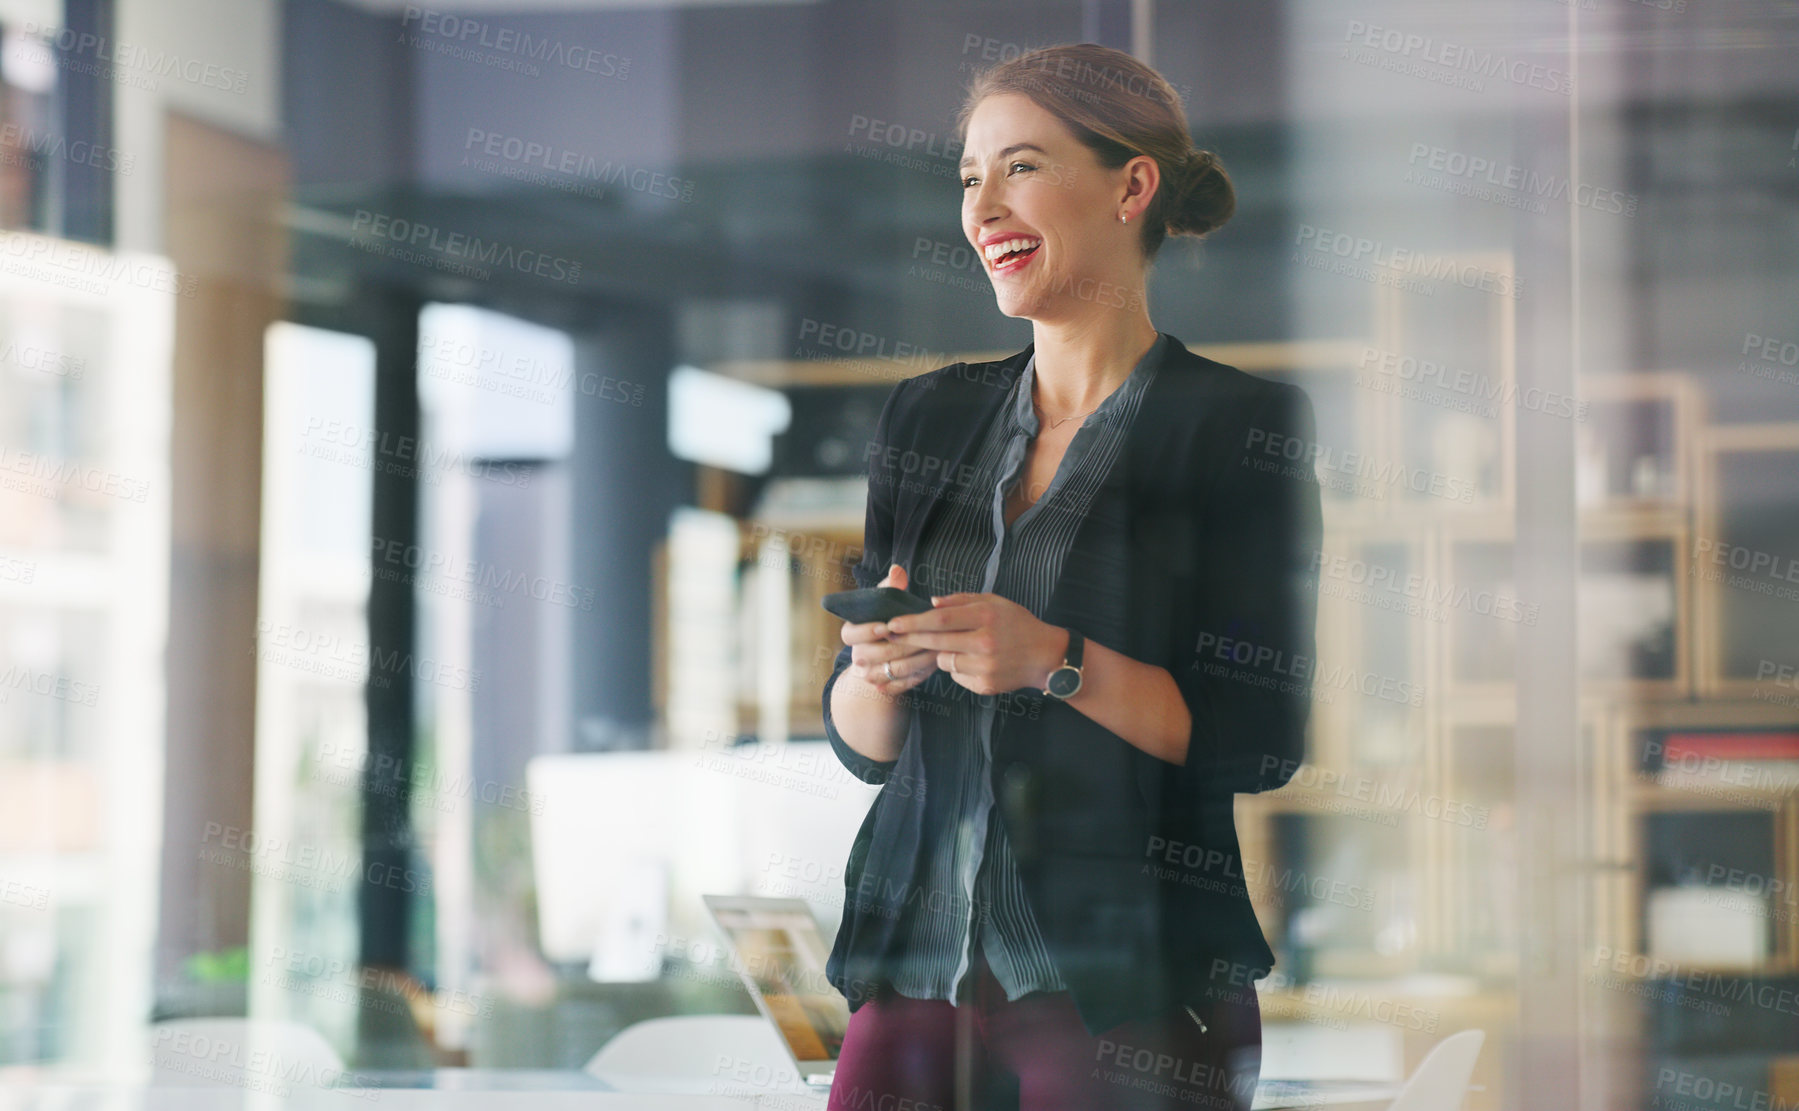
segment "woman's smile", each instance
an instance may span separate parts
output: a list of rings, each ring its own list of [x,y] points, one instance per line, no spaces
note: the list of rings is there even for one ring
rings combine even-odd
[[[983,258],[994,276],[1009,276],[1023,269],[1040,253],[1042,239],[1032,236],[1017,234],[992,237],[983,245]]]

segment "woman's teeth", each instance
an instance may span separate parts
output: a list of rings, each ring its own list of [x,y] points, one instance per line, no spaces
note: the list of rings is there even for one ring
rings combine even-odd
[[[1021,260],[1040,246],[1041,240],[1019,237],[988,244],[984,250],[985,259],[996,269]]]

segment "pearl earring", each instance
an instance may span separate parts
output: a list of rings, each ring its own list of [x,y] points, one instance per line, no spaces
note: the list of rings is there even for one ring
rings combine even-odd
[[[1121,223],[1128,223],[1128,215],[1121,212],[1120,217]]]

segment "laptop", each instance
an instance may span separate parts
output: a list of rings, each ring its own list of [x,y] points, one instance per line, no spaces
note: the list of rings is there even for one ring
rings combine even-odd
[[[828,1090],[850,1017],[847,1002],[828,980],[825,969],[829,953],[808,905],[801,899],[737,895],[703,895],[703,901],[732,949],[732,963],[763,1016],[774,1025],[801,1079],[811,1088]]]

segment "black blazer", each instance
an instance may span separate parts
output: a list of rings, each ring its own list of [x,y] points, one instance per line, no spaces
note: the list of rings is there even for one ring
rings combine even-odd
[[[1274,962],[1250,903],[1233,817],[1233,793],[1272,789],[1288,781],[1303,758],[1314,651],[1322,499],[1313,471],[1315,413],[1305,391],[1195,355],[1172,337],[1100,497],[1088,507],[1042,619],[1172,673],[1193,720],[1185,764],[1153,758],[1067,705],[1026,689],[1005,696],[992,733],[992,787],[1039,929],[1091,1035],[1180,1003],[1247,997]],[[853,574],[859,586],[875,586],[894,562],[909,567],[929,515],[948,497],[992,498],[970,487],[975,450],[1031,353],[1030,347],[1002,361],[948,366],[895,385],[868,446],[869,484],[864,550]],[[967,742],[941,735],[944,718],[912,706],[908,736],[896,761],[874,762],[847,746],[830,718],[831,688],[851,659],[845,645],[822,692],[827,735],[841,762],[861,779],[883,785],[855,837],[846,870],[844,915],[826,970],[853,1010],[870,997],[905,940],[895,902],[905,896],[919,837],[953,833],[919,829],[929,793],[930,746]],[[1100,581],[1094,569],[1102,513],[1128,531],[1125,582]]]

